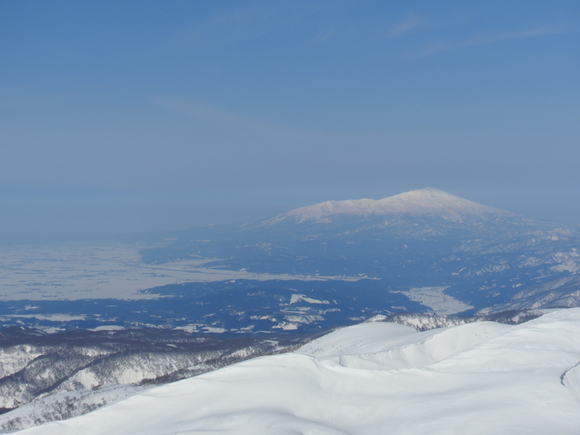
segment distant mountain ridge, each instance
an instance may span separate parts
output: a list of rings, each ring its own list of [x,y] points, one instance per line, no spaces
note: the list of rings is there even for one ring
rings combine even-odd
[[[161,263],[191,256],[216,259],[209,266],[253,272],[336,278],[315,285],[308,283],[285,285],[281,283],[259,284],[261,295],[280,302],[263,302],[276,320],[284,318],[288,327],[304,328],[310,320],[296,321],[301,315],[333,322],[340,318],[352,319],[371,315],[404,310],[444,313],[463,309],[464,314],[533,308],[548,308],[577,305],[580,286],[580,275],[580,235],[577,229],[556,223],[536,220],[507,211],[482,205],[434,188],[424,188],[377,200],[369,199],[330,201],[296,209],[264,221],[222,229],[215,227],[184,232],[164,247],[143,251],[144,262]],[[300,313],[287,314],[290,292],[294,289],[312,299],[332,301],[330,307],[300,307]],[[241,284],[233,292],[246,292],[248,296],[257,294],[251,282]],[[231,289],[231,285],[224,283],[221,287]],[[339,281],[350,279],[350,285]],[[193,289],[178,294],[190,294]]]
[[[433,188],[427,188],[404,193],[380,200],[331,201],[295,210],[266,221],[234,226],[208,226],[165,234],[140,252],[142,262],[161,274],[175,266],[166,263],[177,262],[188,274],[184,281],[141,290],[147,297],[141,301],[96,301],[89,304],[82,301],[6,301],[1,307],[6,317],[0,323],[8,326],[16,323],[34,327],[139,327],[145,325],[239,334],[254,334],[294,331],[305,333],[347,324],[377,315],[389,315],[406,312],[467,315],[516,309],[567,307],[580,305],[580,235],[578,229],[551,222],[542,222],[476,203]],[[75,319],[56,323],[45,316],[51,313],[75,313]],[[228,272],[224,274],[207,273],[211,269]]]
[[[287,221],[299,223],[307,222],[330,223],[334,217],[341,215],[366,217],[371,216],[387,216],[394,215],[425,216],[438,217],[448,221],[459,222],[469,218],[487,219],[501,217],[515,217],[516,215],[508,211],[482,205],[456,196],[435,188],[424,188],[403,193],[378,200],[368,199],[337,201],[328,201],[310,206],[298,208],[268,220],[263,224],[272,225]]]

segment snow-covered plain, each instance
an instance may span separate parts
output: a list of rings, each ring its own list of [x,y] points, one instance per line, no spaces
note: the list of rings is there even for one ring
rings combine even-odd
[[[386,323],[368,323],[339,330],[310,343],[293,353],[256,358],[193,378],[156,388],[80,417],[27,430],[22,434],[203,434],[208,433],[263,434],[575,434],[580,433],[580,376],[577,364],[580,360],[580,309],[559,310],[521,325],[510,326],[489,322],[481,322],[417,333],[412,327]]]
[[[429,287],[411,288],[407,291],[400,291],[400,293],[404,293],[410,300],[418,302],[425,306],[430,308],[436,315],[449,315],[459,313],[467,310],[473,308],[473,306],[464,303],[443,292],[448,287],[441,286],[436,287]]]
[[[362,277],[320,276],[256,273],[208,267],[205,265],[210,259],[193,258],[188,260],[169,262],[162,265],[153,265],[142,262],[138,252],[146,246],[124,244],[79,245],[69,244],[62,245],[0,246],[0,300],[67,300],[92,299],[156,299],[158,295],[145,293],[141,290],[181,282],[209,282],[241,279],[265,281],[270,280],[299,280],[312,281],[335,280],[356,281]]]

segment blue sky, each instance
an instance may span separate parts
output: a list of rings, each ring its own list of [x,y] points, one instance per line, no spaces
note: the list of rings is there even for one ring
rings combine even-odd
[[[580,160],[580,4],[576,1],[295,1],[36,1],[0,1],[0,195],[2,210],[0,236],[7,240],[39,236],[181,228],[207,223],[258,219],[325,199],[380,197],[430,185],[483,203],[534,216],[580,224],[579,164]]]

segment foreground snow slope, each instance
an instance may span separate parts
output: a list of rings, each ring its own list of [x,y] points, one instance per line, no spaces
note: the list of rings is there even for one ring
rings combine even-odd
[[[560,310],[519,326],[509,326],[488,322],[475,323],[419,333],[409,327],[385,323],[364,324],[336,331],[301,348],[298,352],[250,360],[193,378],[160,387],[75,419],[47,425],[21,432],[28,434],[166,434],[174,433],[303,434],[578,434],[580,430],[580,377],[577,365],[580,360],[580,309]]]

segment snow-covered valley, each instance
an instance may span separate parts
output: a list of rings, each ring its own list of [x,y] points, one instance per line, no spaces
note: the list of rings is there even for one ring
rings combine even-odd
[[[407,326],[390,323],[367,323],[341,329],[308,343],[295,352],[252,359],[192,378],[155,388],[77,418],[26,430],[22,434],[167,434],[171,433],[294,434],[493,434],[577,434],[580,426],[580,379],[578,365],[580,358],[580,308],[555,311],[523,324],[512,326],[489,322],[479,322],[421,332]]]

